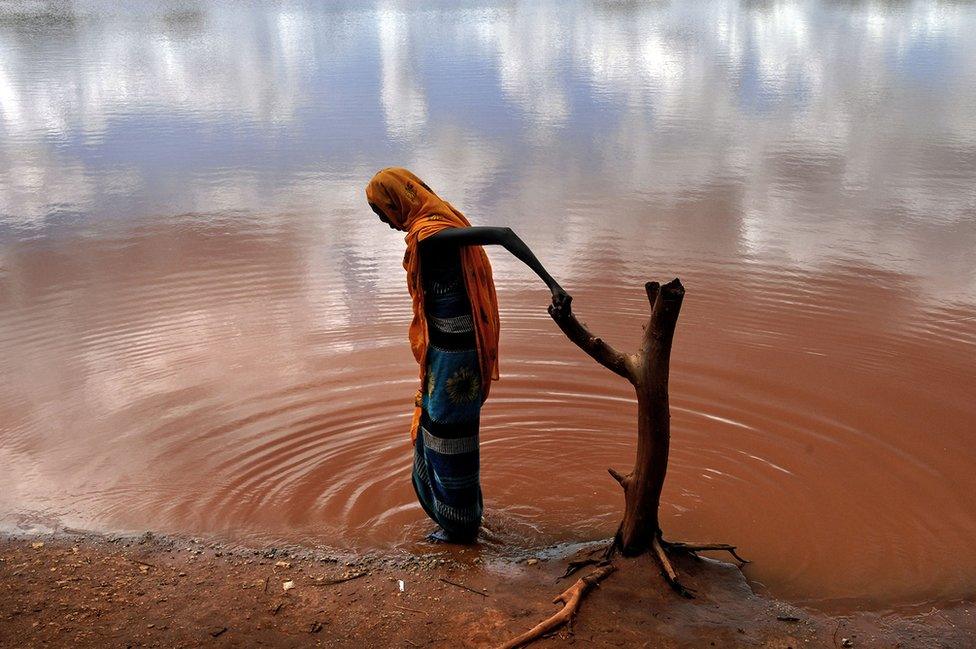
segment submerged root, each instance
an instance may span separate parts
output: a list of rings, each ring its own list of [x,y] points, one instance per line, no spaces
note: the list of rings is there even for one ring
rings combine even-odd
[[[573,585],[553,600],[554,603],[563,602],[562,609],[528,631],[499,646],[498,649],[515,649],[526,645],[538,639],[547,633],[556,629],[565,624],[570,623],[578,610],[582,599],[590,589],[612,573],[615,569],[614,565],[608,563],[598,568],[577,580]]]

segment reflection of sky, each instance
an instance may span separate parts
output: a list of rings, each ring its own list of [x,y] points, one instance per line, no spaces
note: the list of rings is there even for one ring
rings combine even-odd
[[[390,164],[409,165],[471,216],[514,225],[549,258],[572,259],[554,246],[593,246],[595,218],[622,253],[662,238],[695,258],[677,206],[696,196],[724,196],[728,210],[711,213],[717,231],[733,233],[721,255],[775,258],[777,263],[817,267],[839,257],[939,281],[947,296],[976,300],[976,182],[976,7],[967,3],[914,2],[626,3],[405,3],[253,4],[184,1],[117,10],[116,3],[12,3],[0,10],[0,244],[66,223],[101,228],[134,216],[227,211],[316,214],[326,226],[362,214],[361,187],[374,169]],[[351,229],[346,244],[366,250],[375,242],[373,231]]]

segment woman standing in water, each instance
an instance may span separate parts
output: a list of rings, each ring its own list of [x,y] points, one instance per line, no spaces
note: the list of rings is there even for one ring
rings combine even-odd
[[[367,185],[366,194],[370,207],[389,227],[407,232],[404,265],[413,306],[413,320],[408,331],[412,350],[420,366],[421,389],[417,393],[410,433],[415,448],[412,481],[423,510],[442,528],[431,536],[438,541],[473,542],[479,530],[483,507],[479,475],[479,435],[480,409],[489,392],[491,380],[498,380],[499,315],[490,263],[481,245],[501,245],[531,268],[549,287],[556,312],[569,311],[571,299],[512,230],[504,227],[472,227],[464,215],[434,193],[424,182],[406,169],[393,167],[378,172]]]

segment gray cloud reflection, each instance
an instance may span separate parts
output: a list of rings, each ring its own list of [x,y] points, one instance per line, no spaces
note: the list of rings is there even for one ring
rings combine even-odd
[[[422,133],[428,119],[426,96],[414,77],[413,71],[414,59],[411,55],[409,17],[405,11],[398,11],[390,2],[379,5],[376,19],[381,60],[381,96],[387,133],[391,139],[410,139]]]
[[[375,5],[341,4],[323,8],[299,4],[160,3],[125,12],[102,2],[0,8],[0,228],[45,228],[67,212],[95,222],[104,215],[226,211],[325,211],[327,221],[360,211],[361,187],[374,169],[390,164],[412,164],[463,210],[525,229],[552,258],[557,244],[586,248],[593,233],[572,228],[573,217],[618,199],[643,208],[608,222],[623,248],[647,246],[647,222],[693,195],[733,187],[735,211],[712,216],[736,222],[733,254],[780,256],[782,262],[812,268],[846,256],[925,278],[953,274],[949,294],[974,299],[976,270],[959,255],[976,246],[976,118],[976,48],[970,44],[976,11],[970,3],[776,2],[755,6],[732,2],[649,4],[523,2],[454,8],[383,1]],[[936,255],[951,229],[949,254]]]

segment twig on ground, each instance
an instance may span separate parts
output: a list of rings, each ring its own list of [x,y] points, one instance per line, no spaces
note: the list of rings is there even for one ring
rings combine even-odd
[[[132,562],[142,566],[146,566],[152,568],[157,569],[159,567],[154,564],[129,557],[128,560]]]
[[[839,631],[841,624],[846,621],[842,619],[838,621],[835,627],[832,637],[833,646],[838,647],[837,635]]]
[[[578,560],[570,561],[564,574],[557,579],[563,579],[570,576],[584,567],[601,563],[602,559],[587,558]]]
[[[568,563],[566,572],[556,580],[563,579],[575,573],[584,567],[591,565],[604,566],[610,563],[609,559],[601,558],[589,558],[587,559],[575,560]]]
[[[569,562],[565,573],[556,579],[557,581],[570,576],[584,567],[591,565],[606,565],[613,557],[615,545],[615,541],[613,538],[607,547],[599,546],[584,553],[587,558],[573,560]],[[593,554],[602,553],[601,558],[594,558]]]
[[[488,594],[483,592],[459,583],[449,580],[445,578],[439,578],[440,581],[482,596],[483,597],[488,597]]]
[[[319,586],[325,586],[339,584],[365,576],[368,573],[364,571],[338,578],[319,581],[314,582],[312,585]]]
[[[69,527],[60,527],[59,531],[70,534],[75,535],[87,536],[91,535],[91,532],[80,529]]]
[[[394,604],[394,608],[412,612],[419,613],[426,615],[430,615],[427,612],[422,610],[405,607]]]

